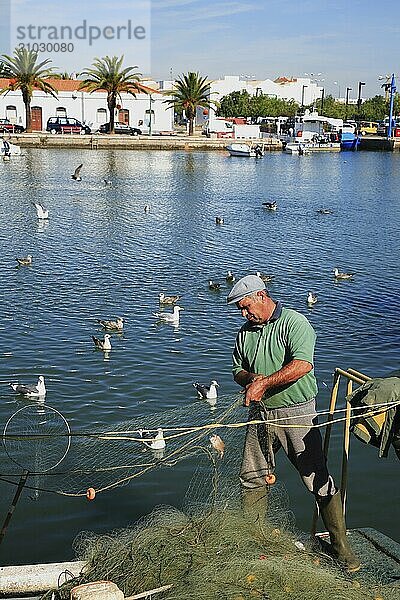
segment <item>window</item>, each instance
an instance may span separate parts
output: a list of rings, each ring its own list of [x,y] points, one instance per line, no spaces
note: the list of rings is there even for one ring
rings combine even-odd
[[[56,107],[56,115],[59,117],[66,117],[67,115],[67,113],[66,108],[62,107],[58,107],[57,109]]]
[[[100,124],[106,123],[107,121],[107,113],[106,109],[102,108],[98,108],[100,109],[97,109],[97,122]]]
[[[9,123],[16,124],[17,122],[17,112],[16,107],[12,105],[8,105],[7,107],[6,105],[6,118],[11,122]]]

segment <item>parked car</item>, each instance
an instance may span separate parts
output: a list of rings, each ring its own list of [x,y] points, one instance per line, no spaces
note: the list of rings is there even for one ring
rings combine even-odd
[[[361,121],[359,126],[359,130],[362,135],[370,135],[377,134],[378,128],[378,122],[362,121]]]
[[[114,125],[115,134],[124,134],[137,136],[142,134],[142,131],[138,128],[132,127],[127,124],[120,122],[115,122]],[[110,129],[110,123],[108,122],[101,125],[99,129],[99,133],[108,133]]]
[[[56,133],[65,134],[91,134],[91,129],[87,125],[83,124],[75,118],[61,117],[52,117],[48,119],[47,124],[46,130],[52,134],[58,134]]]
[[[9,121],[9,119],[3,118],[1,119],[0,120],[0,132],[3,133],[21,133],[26,129],[20,125],[14,124]]]

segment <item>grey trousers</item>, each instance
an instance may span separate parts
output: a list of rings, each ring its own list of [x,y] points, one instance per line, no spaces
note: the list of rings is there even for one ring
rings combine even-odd
[[[315,409],[315,398],[307,402],[290,407],[267,410],[262,403],[251,402],[249,413],[249,420],[278,420],[279,427],[273,425],[253,424],[247,426],[240,476],[240,480],[243,487],[249,489],[266,486],[265,476],[275,471],[275,454],[282,447],[284,451],[301,476],[303,482],[309,491],[318,497],[324,497],[332,495],[337,491],[333,479],[328,472],[322,446],[322,439],[319,429],[309,427],[317,422],[317,415]],[[305,425],[301,428],[281,427],[285,425]]]

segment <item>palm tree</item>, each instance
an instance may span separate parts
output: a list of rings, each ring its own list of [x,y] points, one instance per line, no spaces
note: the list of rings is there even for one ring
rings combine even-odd
[[[217,104],[210,100],[210,87],[206,77],[200,76],[198,72],[189,72],[180,76],[175,82],[175,87],[173,91],[167,93],[173,97],[164,101],[172,106],[178,111],[184,111],[189,122],[189,135],[194,135],[194,122],[196,115],[196,110],[197,106],[208,108]]]
[[[121,69],[124,56],[119,58],[107,56],[101,59],[96,58],[93,63],[92,68],[82,71],[80,75],[87,75],[87,78],[80,84],[79,89],[85,89],[91,93],[95,91],[104,90],[107,92],[107,103],[110,114],[109,125],[109,133],[114,133],[114,116],[117,99],[121,99],[121,93],[124,92],[130,94],[135,98],[137,92],[142,90],[139,83],[139,79],[140,73],[133,72],[138,66]]]
[[[28,133],[32,132],[31,119],[31,105],[32,95],[35,88],[53,96],[57,98],[57,91],[46,79],[54,76],[52,68],[45,68],[52,60],[47,59],[39,63],[37,61],[38,57],[38,53],[24,48],[16,48],[14,51],[14,56],[2,55],[3,65],[3,75],[9,78],[9,83],[7,88],[0,89],[0,94],[5,94],[11,91],[21,90],[26,114],[26,130]]]

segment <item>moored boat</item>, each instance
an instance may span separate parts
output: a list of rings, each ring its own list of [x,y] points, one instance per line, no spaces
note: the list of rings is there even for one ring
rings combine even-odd
[[[11,143],[3,138],[1,138],[0,141],[0,155],[3,157],[11,156],[15,155],[19,155],[21,154],[21,150],[20,146]]]
[[[262,144],[255,143],[233,143],[225,147],[231,156],[251,157],[260,158],[264,155],[264,149]]]

